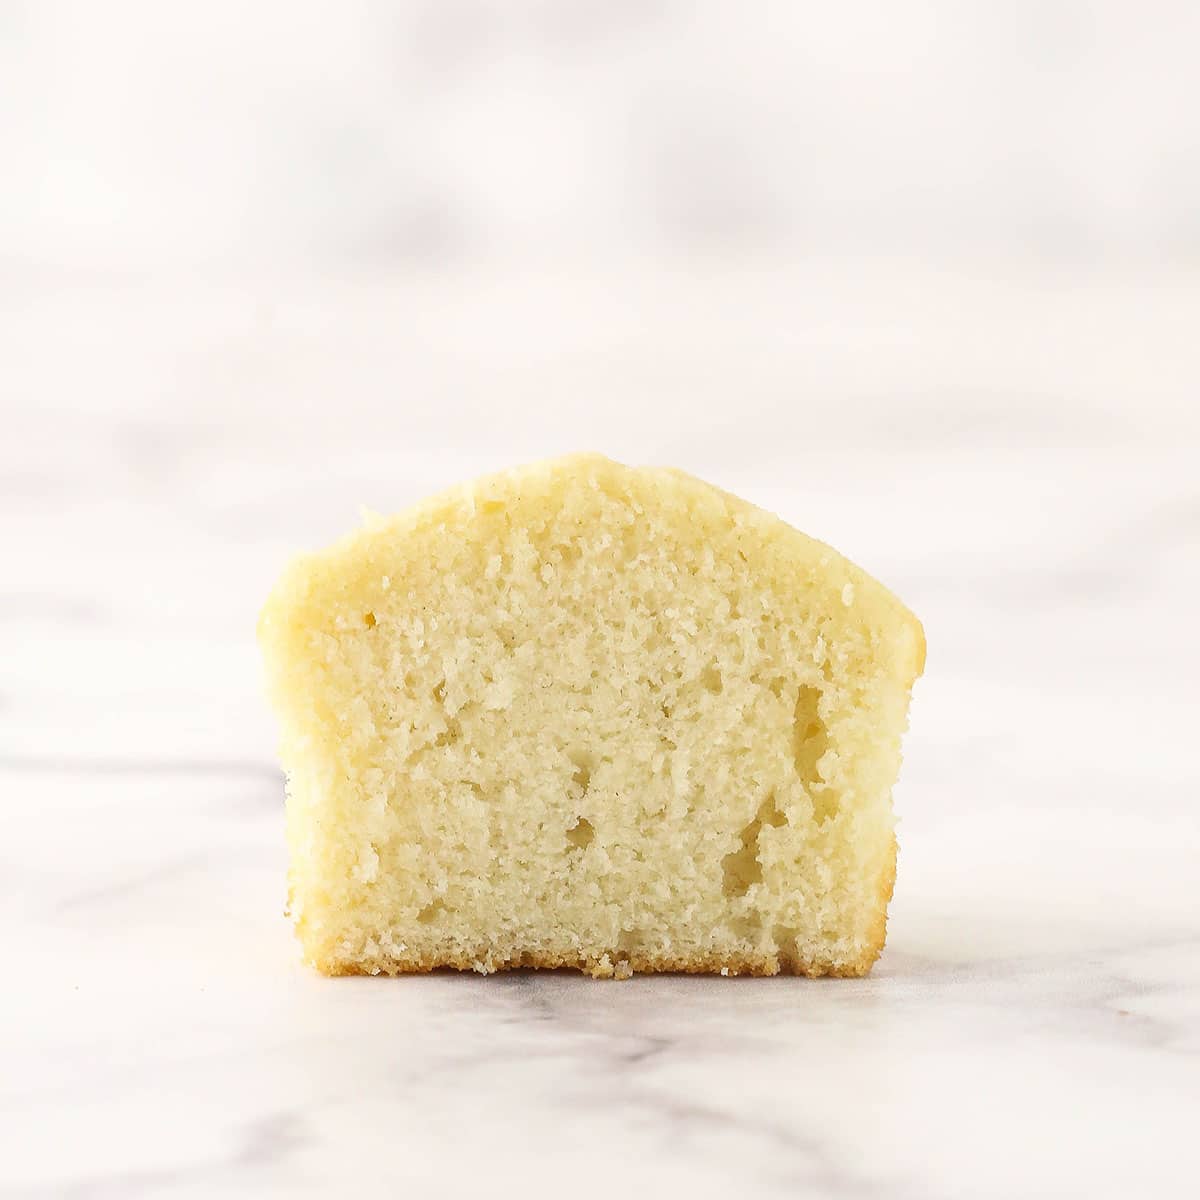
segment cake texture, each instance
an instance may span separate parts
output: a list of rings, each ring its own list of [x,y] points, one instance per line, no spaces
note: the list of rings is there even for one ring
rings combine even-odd
[[[326,551],[297,559],[280,579],[260,619],[259,633],[288,779],[289,905],[306,958],[326,974],[423,972],[441,966],[489,972],[517,966],[578,968],[598,977],[660,971],[856,976],[867,972],[883,946],[897,855],[891,802],[912,685],[924,666],[924,639],[920,623],[890,592],[839,554],[746,502],[675,470],[628,468],[598,456],[580,454],[491,476],[365,526]]]

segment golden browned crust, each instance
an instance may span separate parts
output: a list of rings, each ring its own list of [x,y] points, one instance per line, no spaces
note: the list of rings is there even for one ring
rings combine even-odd
[[[880,875],[875,920],[869,935],[868,944],[863,956],[867,964],[858,974],[866,974],[882,952],[886,940],[888,911],[893,894],[896,877],[898,846],[897,840],[893,834],[890,849],[890,853]]]
[[[857,961],[849,963],[813,962],[773,955],[715,955],[690,958],[663,956],[656,957],[635,953],[615,959],[607,954],[598,959],[547,955],[525,952],[515,957],[487,962],[484,974],[520,969],[573,969],[598,979],[625,978],[638,973],[671,973],[765,977],[787,974],[811,978],[828,977],[852,978],[867,975],[877,954],[866,954]],[[327,976],[427,974],[439,969],[480,972],[480,962],[463,956],[447,955],[422,959],[414,957],[391,957],[359,962],[315,962],[315,966]]]

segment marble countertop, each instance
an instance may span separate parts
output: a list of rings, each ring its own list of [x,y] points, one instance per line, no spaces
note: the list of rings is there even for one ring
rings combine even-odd
[[[1200,806],[1196,682],[1200,669],[1200,279],[1186,275],[916,266],[694,263],[638,272],[616,266],[376,277],[137,280],[11,272],[0,278],[0,702],[0,856],[6,973],[0,996],[0,1197],[344,1196],[351,1187],[419,1196],[625,1193],[892,1198],[1194,1196],[1200,1163]],[[327,980],[300,966],[283,908],[282,788],[252,640],[256,608],[288,553],[348,528],[360,503],[383,511],[488,467],[588,446],[634,462],[672,462],[741,492],[836,545],[894,587],[924,619],[930,647],[896,795],[902,852],[887,949],[872,976],[858,981],[647,978],[605,984],[566,974]]]

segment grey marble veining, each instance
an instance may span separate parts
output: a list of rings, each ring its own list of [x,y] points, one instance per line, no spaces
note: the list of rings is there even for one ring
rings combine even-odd
[[[1200,283],[1171,272],[1066,279],[1027,272],[764,262],[532,271],[102,283],[0,276],[0,546],[0,899],[7,971],[0,995],[0,1197],[343,1196],[351,1187],[424,1196],[649,1190],[703,1197],[802,1195],[912,1200],[1033,1196],[1193,1196],[1200,1167],[1200,777],[1195,752],[1200,596]],[[490,466],[591,445],[631,461],[672,461],[747,495],[842,549],[897,589],[925,621],[930,647],[896,795],[902,855],[886,953],[868,980],[834,981],[643,978],[604,984],[564,974],[326,981],[300,966],[283,911],[282,789],[252,634],[257,607],[288,552],[342,532],[362,504],[384,510]]]

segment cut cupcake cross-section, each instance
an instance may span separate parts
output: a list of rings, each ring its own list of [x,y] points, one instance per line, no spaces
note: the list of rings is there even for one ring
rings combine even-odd
[[[329,550],[297,559],[280,580],[260,619],[260,635],[288,779],[290,907],[307,959],[327,974],[417,972],[445,966],[488,972],[510,967],[574,967],[598,976],[647,971],[861,975],[883,947],[896,855],[891,802],[912,685],[924,665],[922,626],[891,593],[836,552],[739,499],[675,470],[630,468],[585,454],[510,471],[443,494],[391,519],[376,519]]]

